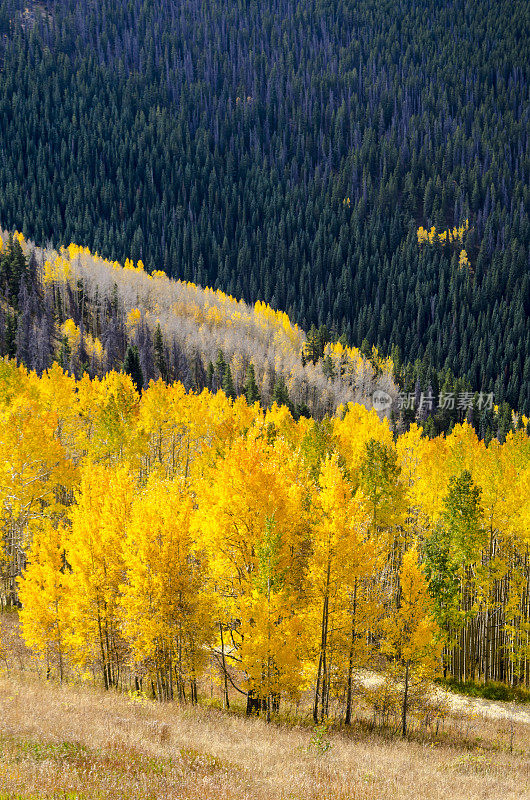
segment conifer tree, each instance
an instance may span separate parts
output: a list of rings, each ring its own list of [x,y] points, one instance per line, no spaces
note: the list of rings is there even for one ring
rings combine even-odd
[[[160,378],[165,382],[167,382],[168,374],[167,362],[163,338],[160,325],[158,323],[155,332],[154,343],[155,363],[155,367],[158,372]]]
[[[137,392],[141,393],[144,381],[139,357],[138,348],[134,345],[128,344],[124,362],[124,372],[130,376],[132,380]]]
[[[248,404],[251,405],[259,401],[260,397],[255,378],[255,372],[253,364],[249,363],[247,370],[245,383],[243,388]]]
[[[235,391],[232,376],[230,365],[226,363],[222,384],[222,388],[227,397],[231,399],[235,399]]]

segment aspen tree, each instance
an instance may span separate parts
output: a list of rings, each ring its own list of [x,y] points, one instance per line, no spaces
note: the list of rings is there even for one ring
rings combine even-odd
[[[307,514],[304,508],[304,488],[297,464],[284,440],[279,438],[272,443],[266,442],[259,429],[246,439],[237,439],[224,458],[218,461],[205,475],[198,486],[198,512],[194,523],[200,544],[209,555],[212,580],[226,610],[218,622],[221,627],[221,634],[229,634],[232,650],[229,656],[223,650],[223,660],[240,665],[243,635],[245,639],[245,653],[250,653],[252,646],[248,640],[259,632],[248,623],[243,632],[239,623],[245,616],[245,610],[252,595],[259,570],[259,554],[268,520],[273,520],[278,540],[278,569],[285,574],[284,590],[294,602],[303,602],[303,582],[307,551]],[[232,621],[227,620],[227,609]]]
[[[204,666],[207,646],[212,643],[213,622],[215,615],[215,599],[207,593],[206,566],[204,556],[195,548],[190,531],[190,522],[193,511],[193,500],[178,483],[152,480],[134,502],[124,547],[124,559],[127,570],[120,601],[125,636],[130,641],[135,662],[146,669],[151,678],[158,700],[186,699],[186,683],[189,683],[191,701],[197,702],[197,680]]]
[[[135,487],[125,467],[112,469],[88,463],[83,470],[76,504],[72,511],[72,526],[67,545],[67,557],[72,570],[68,578],[70,622],[69,645],[77,662],[82,665],[97,663],[101,670],[105,688],[118,685],[127,650],[122,634],[119,607],[120,588],[125,576],[125,563],[123,555],[123,544]]]
[[[66,654],[65,635],[68,625],[68,617],[69,601],[66,575],[68,568],[65,556],[65,532],[60,526],[56,527],[48,520],[44,520],[42,524],[34,530],[32,543],[28,552],[28,563],[23,575],[18,579],[19,599],[22,605],[19,614],[23,638],[28,646],[46,659],[48,675],[54,665],[57,669],[60,680],[64,679],[67,658]]]
[[[369,548],[366,542],[367,516],[360,500],[352,495],[351,488],[341,473],[336,456],[327,456],[323,464],[319,480],[319,489],[314,496],[312,507],[315,520],[309,576],[313,606],[313,617],[318,631],[317,665],[313,707],[313,716],[315,723],[324,719],[328,712],[331,680],[330,659],[336,636],[335,625],[340,612],[348,605],[348,598],[355,589],[356,581],[370,570],[371,565]],[[352,641],[355,637],[355,609],[353,610]]]
[[[274,517],[266,520],[262,539],[257,548],[258,563],[251,593],[240,603],[243,614],[241,629],[242,640],[241,653],[241,667],[246,672],[250,698],[265,707],[267,723],[271,718],[271,710],[278,710],[280,695],[285,694],[293,698],[298,697],[303,684],[303,665],[304,629],[298,614],[296,599],[288,589],[285,563],[282,569],[282,531],[276,527]]]
[[[442,645],[438,626],[434,618],[432,604],[423,568],[418,564],[418,554],[415,547],[404,554],[400,575],[400,593],[398,606],[394,606],[386,621],[382,649],[392,660],[394,678],[398,679],[402,684],[401,723],[402,736],[406,736],[411,687],[417,682],[424,684],[435,677],[439,669]]]

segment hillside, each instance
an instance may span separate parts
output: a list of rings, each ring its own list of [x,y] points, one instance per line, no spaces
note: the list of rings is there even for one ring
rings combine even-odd
[[[373,350],[369,358],[339,342],[330,342],[324,328],[308,336],[284,314],[259,301],[252,307],[221,292],[169,279],[163,271],[145,272],[142,261],[135,265],[128,258],[123,266],[91,254],[88,249],[73,245],[59,251],[37,248],[17,233],[14,238],[0,230],[0,286],[7,300],[0,312],[0,354],[16,355],[27,367],[40,373],[56,360],[78,378],[84,370],[93,377],[124,366],[128,349],[137,348],[143,387],[153,379],[178,380],[188,389],[223,389],[231,398],[245,393],[248,400],[268,406],[275,400],[287,404],[293,412],[322,417],[353,401],[372,407],[372,394],[379,389],[387,398],[386,414],[399,393],[393,378],[393,364]]]
[[[453,425],[468,421],[484,441],[504,440],[509,431],[526,426],[528,419],[505,404],[496,405],[493,393],[473,393],[469,383],[446,370],[435,372],[425,359],[413,364],[382,357],[376,349],[347,347],[344,337],[333,342],[325,325],[305,333],[282,312],[258,301],[252,307],[221,292],[168,278],[162,270],[146,273],[143,263],[126,260],[123,266],[90,253],[88,249],[73,244],[56,250],[36,247],[19,233],[13,235],[0,231],[0,330],[0,355],[9,355],[40,374],[56,360],[73,375],[103,376],[109,369],[132,371],[130,362],[138,361],[135,380],[139,388],[160,377],[169,382],[176,380],[194,391],[223,389],[229,397],[244,395],[249,402],[286,404],[295,417],[332,415],[350,402],[359,402],[390,417],[395,430],[403,432],[415,421],[431,436],[452,431]]]
[[[161,268],[171,277],[222,290],[251,304],[263,300],[304,328],[322,325],[368,353],[374,344],[385,357],[398,347],[403,362],[426,361],[426,371],[448,369],[468,382],[471,391],[494,392],[496,402],[530,413],[528,56],[529,6],[522,0],[333,1],[319,0],[256,2],[148,0],[60,0],[45,3],[0,0],[0,224],[42,244],[79,242],[109,259],[143,261],[148,272]],[[469,221],[462,243],[419,246],[417,229],[444,231],[460,227]],[[460,250],[466,250],[469,267],[461,269]],[[422,378],[422,391],[434,382],[429,373]]]

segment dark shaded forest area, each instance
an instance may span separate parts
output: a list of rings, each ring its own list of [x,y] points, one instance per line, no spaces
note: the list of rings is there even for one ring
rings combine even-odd
[[[360,347],[364,343],[407,363],[419,359],[424,389],[438,380],[435,372],[450,369],[476,391],[494,392],[495,400],[530,412],[529,162],[527,52],[529,9],[525,2],[343,1],[203,2],[80,0],[33,4],[4,0],[0,1],[0,223],[43,244],[79,242],[109,258],[143,260],[147,269],[163,268],[172,276],[221,289],[251,302],[260,299],[286,311],[301,326],[322,325]],[[417,228],[460,226],[470,220],[463,243],[471,266],[459,268],[459,249],[448,244],[418,245]]]

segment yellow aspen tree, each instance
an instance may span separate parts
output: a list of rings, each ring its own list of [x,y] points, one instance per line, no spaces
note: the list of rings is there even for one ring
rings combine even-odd
[[[381,420],[375,410],[368,410],[363,406],[349,403],[344,414],[336,417],[333,421],[333,435],[337,450],[342,457],[354,483],[358,472],[366,456],[366,445],[371,440],[375,440],[390,447],[393,445],[393,436],[386,418]]]
[[[190,683],[190,700],[197,703],[197,685],[212,638],[213,621],[215,617],[215,599],[207,590],[207,567],[204,556],[195,545],[190,528],[194,501],[177,482],[151,480],[134,502],[124,547],[124,555],[127,571],[120,601],[124,633],[130,643],[135,663],[147,672],[151,679],[155,695],[159,700],[186,699],[186,683]]]
[[[348,604],[349,597],[356,591],[357,581],[369,572],[371,567],[371,551],[366,539],[368,528],[368,517],[359,498],[352,496],[351,488],[339,469],[337,455],[327,456],[323,464],[319,481],[319,488],[315,493],[312,505],[314,525],[309,575],[314,624],[318,634],[316,681],[313,706],[313,717],[316,724],[326,716],[329,705],[331,674],[331,654],[334,644],[334,626],[337,618]],[[351,671],[353,667],[353,647],[356,637],[354,604],[351,627],[352,635],[349,651],[348,679],[351,691]]]
[[[364,456],[358,471],[359,486],[366,506],[371,516],[371,528],[372,540],[376,549],[377,567],[372,576],[374,591],[382,589],[391,598],[395,595],[398,585],[398,572],[407,535],[405,510],[407,504],[405,487],[402,482],[401,471],[394,445],[372,438],[365,443]]]
[[[194,407],[198,399],[191,395],[187,395],[182,384],[175,384],[169,387],[160,379],[151,383],[141,396],[138,423],[140,435],[144,441],[143,471],[146,476],[154,472],[162,478],[169,478],[179,474],[186,476],[189,472],[190,463],[194,456],[194,444],[191,431]]]
[[[123,555],[123,544],[134,492],[134,483],[124,467],[108,468],[88,463],[83,468],[77,503],[72,510],[72,527],[68,539],[67,556],[72,572],[68,577],[70,616],[71,623],[68,640],[74,656],[79,664],[99,664],[105,688],[118,685],[121,670],[127,654],[127,648],[122,636],[119,609],[120,588],[125,578],[125,563]]]
[[[259,571],[259,554],[268,520],[273,520],[278,539],[277,569],[286,576],[283,591],[290,596],[292,604],[303,603],[303,585],[308,546],[307,513],[304,503],[306,493],[303,476],[289,447],[279,436],[272,442],[267,441],[259,428],[249,433],[246,439],[237,439],[224,458],[220,459],[205,475],[198,488],[198,512],[194,522],[198,537],[209,558],[212,580],[224,611],[218,622],[221,641],[221,661],[246,669],[241,660],[242,633],[240,622],[243,618],[245,605],[255,589],[255,581]],[[252,649],[248,639],[260,632],[249,624],[245,629],[245,653],[251,653]],[[232,649],[229,655],[224,649],[225,634],[230,637]],[[251,710],[253,698],[249,693],[247,708]]]
[[[68,624],[68,588],[65,573],[67,569],[65,557],[65,532],[60,526],[56,527],[46,519],[33,533],[33,539],[27,555],[28,562],[23,574],[18,580],[20,601],[22,606],[19,612],[23,638],[27,646],[45,659],[47,666],[47,677],[55,666],[62,682],[65,676],[66,659],[65,646],[65,634]]]
[[[91,461],[112,464],[128,463],[132,468],[137,467],[139,462],[138,420],[139,404],[139,396],[129,375],[111,372],[102,380],[95,379],[91,380],[86,372],[78,383],[79,411],[82,422],[81,431],[82,437],[80,445]]]
[[[419,683],[427,690],[426,684],[434,679],[439,671],[442,647],[441,632],[434,618],[432,601],[429,594],[427,581],[422,566],[418,563],[418,550],[414,547],[404,554],[400,575],[400,593],[397,606],[393,607],[387,618],[382,643],[382,651],[391,658],[393,678],[398,680],[402,690],[401,715],[401,729],[403,737],[406,736],[411,689]]]
[[[0,358],[0,485],[0,524],[3,534],[3,560],[1,565],[0,604],[17,604],[16,578],[20,575],[25,559],[24,553],[31,543],[31,527],[47,516],[60,512],[62,488],[71,487],[75,473],[75,466],[56,435],[57,417],[53,409],[48,408],[41,395],[41,380],[33,373],[29,375],[25,369]]]
[[[258,563],[251,592],[243,598],[240,604],[242,617],[240,633],[242,637],[241,654],[241,664],[247,676],[247,687],[250,700],[248,710],[265,710],[267,723],[271,718],[271,711],[278,711],[280,696],[284,695],[297,700],[304,682],[303,668],[304,628],[297,611],[296,599],[289,590],[285,563],[281,568],[282,550],[282,530],[277,528],[274,519],[267,519],[262,539],[257,548]]]

